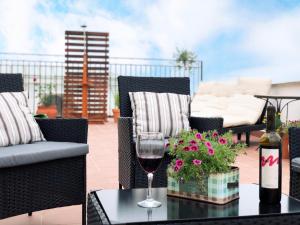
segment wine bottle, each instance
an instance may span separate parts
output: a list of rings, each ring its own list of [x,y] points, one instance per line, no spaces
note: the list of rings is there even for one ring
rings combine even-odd
[[[261,203],[268,204],[276,204],[280,203],[281,199],[281,191],[282,169],[281,146],[281,139],[279,135],[275,130],[275,111],[276,111],[274,106],[268,106],[267,111],[267,126],[266,133],[263,134],[260,139],[259,156],[259,196]]]
[[[267,204],[260,202],[259,205],[259,214],[277,214],[281,213],[281,203],[273,204]]]

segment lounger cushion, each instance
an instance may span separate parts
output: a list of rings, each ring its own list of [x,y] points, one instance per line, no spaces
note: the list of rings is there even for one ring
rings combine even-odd
[[[293,158],[292,161],[292,170],[300,173],[300,157],[296,157],[298,158]]]
[[[237,83],[235,82],[229,81],[231,82],[215,82],[212,81],[208,82],[204,82],[200,83],[199,87],[199,91],[198,94],[201,95],[211,95],[215,96],[224,97],[230,96],[236,94],[237,92],[236,87],[237,89]]]
[[[231,127],[243,125],[253,125],[259,120],[266,102],[253,96],[256,94],[268,94],[271,86],[271,80],[260,78],[247,78],[243,77],[238,79],[237,83],[231,82],[204,82],[200,84],[198,93],[193,97],[191,105],[191,116],[196,117],[222,117],[224,120],[223,127]]]
[[[271,79],[261,78],[257,77],[240,77],[238,80],[238,87],[237,91],[239,94],[254,95],[267,95],[269,92],[270,91],[272,82]]]
[[[196,117],[222,117],[224,120],[223,127],[229,127],[243,125],[248,125],[255,124],[260,117],[262,113],[265,104],[264,100],[256,98],[250,95],[236,95],[229,97],[221,97],[211,96],[207,97],[203,96],[196,96],[193,100],[191,105],[192,111],[191,116]]]
[[[17,145],[5,147],[0,147],[0,168],[8,167],[12,167],[30,164],[36,163],[58,159],[65,158],[73,157],[88,154],[88,145],[86,144],[66,142],[57,142],[43,141],[41,142],[37,142],[30,144]]]

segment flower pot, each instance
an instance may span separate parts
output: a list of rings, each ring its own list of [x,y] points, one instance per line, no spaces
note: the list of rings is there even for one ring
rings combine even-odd
[[[116,108],[112,109],[113,114],[114,122],[117,123],[120,116],[120,109],[119,108]]]
[[[288,133],[286,133],[282,135],[281,143],[282,147],[282,158],[284,159],[288,159],[289,157],[289,138]]]
[[[51,105],[47,106],[41,105],[42,106],[38,106],[38,108],[36,114],[45,114],[50,118],[56,118],[57,114],[57,109],[56,105]]]
[[[190,199],[218,204],[225,204],[239,198],[239,170],[237,167],[233,167],[232,170],[226,173],[211,174],[205,177],[201,180],[196,182],[195,180],[186,182],[182,181],[179,182],[172,177],[173,176],[168,175],[168,180],[167,195],[172,196]]]

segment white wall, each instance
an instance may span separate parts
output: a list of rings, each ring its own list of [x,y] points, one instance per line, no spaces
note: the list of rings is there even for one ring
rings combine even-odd
[[[284,83],[276,84],[272,84],[271,92],[270,93],[271,95],[290,96],[300,96],[300,82],[293,82],[289,83]],[[289,104],[288,115],[288,120],[300,120],[300,100],[298,101],[296,101]],[[286,108],[282,113],[282,121],[285,121],[286,117]],[[287,102],[287,100],[283,100],[285,101],[282,101],[282,105]]]

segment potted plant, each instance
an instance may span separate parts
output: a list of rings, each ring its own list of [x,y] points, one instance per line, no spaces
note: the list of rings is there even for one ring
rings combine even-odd
[[[170,154],[173,158],[168,169],[168,186],[167,191],[168,195],[186,198],[203,201],[212,202],[218,204],[224,204],[233,200],[239,197],[238,185],[239,183],[239,169],[232,166],[238,154],[245,146],[244,144],[233,144],[232,133],[230,132],[220,135],[215,131],[200,133],[198,133],[196,129],[191,131],[184,131],[176,138],[170,138],[169,141],[168,146]]]
[[[48,84],[43,87],[39,86],[39,94],[38,92],[39,98],[39,103],[38,108],[36,113],[39,114],[45,114],[50,118],[55,118],[57,115],[56,99],[56,95],[54,93],[53,95],[53,90],[55,87],[56,86],[52,84]]]
[[[191,70],[191,69],[193,65],[196,61],[197,59],[197,55],[194,53],[185,49],[179,50],[181,49],[176,48],[175,58],[177,66],[180,70],[183,66],[184,70],[184,75],[186,76],[188,75],[188,71]]]
[[[293,121],[289,121],[286,123],[281,123],[279,127],[277,127],[277,131],[280,135],[281,137],[282,155],[283,160],[284,159],[288,159],[289,157],[289,140],[288,129],[291,127],[300,127],[300,121],[296,121],[297,120]]]
[[[119,101],[119,93],[116,93],[114,96],[115,109],[114,107],[112,110],[115,124],[116,123],[117,123],[120,116]]]

